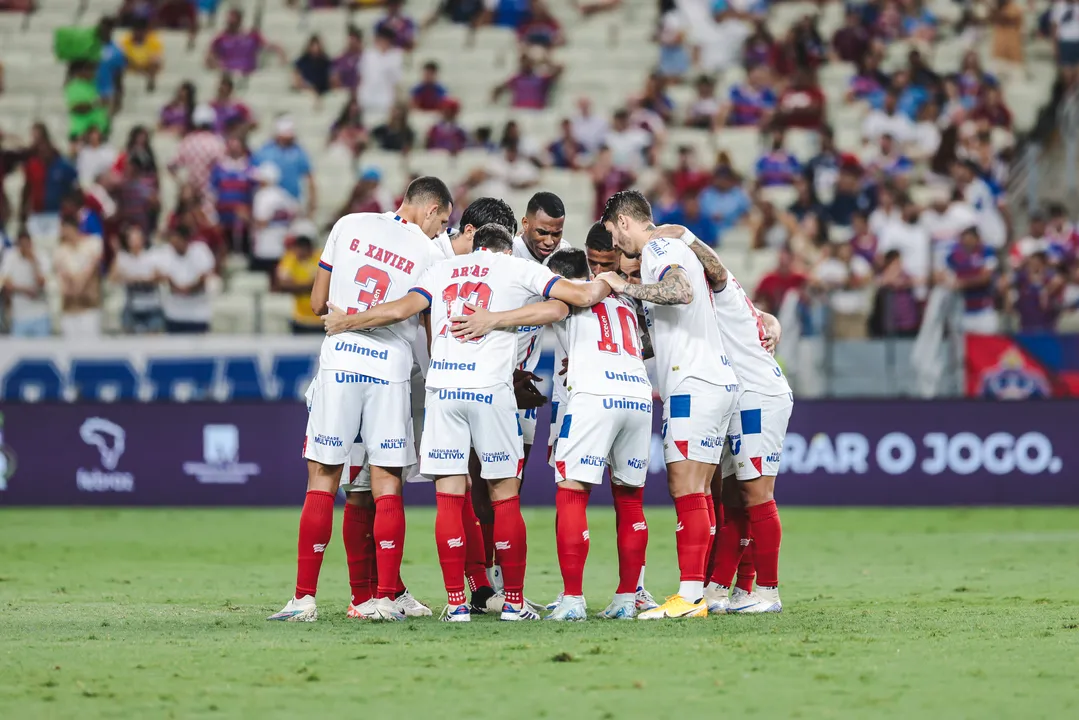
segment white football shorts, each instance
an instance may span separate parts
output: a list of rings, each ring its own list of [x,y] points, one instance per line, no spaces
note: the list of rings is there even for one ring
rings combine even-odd
[[[309,415],[303,457],[328,465],[349,464],[353,446],[358,442],[364,443],[368,462],[383,467],[406,467],[417,462],[412,420],[409,382],[395,383],[348,371],[319,370],[307,392]]]
[[[764,476],[773,477],[778,476],[783,445],[788,424],[793,408],[793,397],[791,393],[773,396],[744,391],[738,401],[738,411],[733,414],[728,429],[722,464],[724,477],[736,476],[741,482]]]
[[[483,388],[461,389],[431,389],[427,391],[420,451],[420,470],[426,479],[448,475],[467,475],[470,451],[474,447],[481,463],[481,477],[490,481],[518,476],[523,465],[522,430],[517,418],[517,409],[512,387],[505,384]]]
[[[605,396],[575,393],[570,400],[561,422],[555,452],[556,481],[567,479],[590,484],[602,484],[605,468],[610,466],[614,483],[635,487],[644,486],[648,470],[652,428],[652,401],[618,396]]]
[[[665,401],[662,431],[664,450],[664,459],[667,464],[684,460],[691,460],[714,465],[719,465],[731,417],[737,405],[739,390],[737,385],[715,385],[696,378],[687,378],[680,383]]]
[[[348,463],[343,467],[340,487],[346,492],[371,492],[370,464],[367,460],[366,450],[361,440],[357,441],[353,446]],[[421,438],[425,393],[423,376],[414,372],[411,381],[411,399],[414,440]],[[407,482],[424,481],[419,472],[418,462],[407,467],[403,472],[403,479]]]

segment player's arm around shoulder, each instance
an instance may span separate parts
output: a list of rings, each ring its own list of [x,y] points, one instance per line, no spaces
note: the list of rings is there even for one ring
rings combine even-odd
[[[652,239],[663,238],[681,239],[702,265],[711,288],[715,292],[720,292],[725,288],[728,278],[728,271],[721,261],[717,253],[697,238],[688,228],[678,225],[663,225],[656,228],[652,234]]]
[[[495,330],[504,329],[515,329],[521,326],[534,326],[547,325],[565,319],[570,309],[562,300],[551,299],[543,302],[529,304],[513,310],[503,311],[490,311],[483,307],[466,302],[464,314],[450,318],[452,335],[461,340],[469,340],[482,337]]]
[[[630,284],[625,279],[613,272],[602,273],[597,279],[607,282],[614,292],[626,295],[635,299],[659,305],[676,305],[692,303],[694,295],[692,285],[686,272],[682,266],[672,263],[660,268],[657,282],[646,284]]]
[[[351,314],[332,304],[328,304],[328,312],[324,317],[324,326],[327,334],[331,336],[345,332],[358,331],[387,326],[404,320],[424,311],[430,307],[430,297],[418,291],[411,291],[401,298],[397,300],[373,306],[365,311]]]

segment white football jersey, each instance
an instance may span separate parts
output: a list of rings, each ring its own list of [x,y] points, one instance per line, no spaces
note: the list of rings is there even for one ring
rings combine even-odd
[[[320,259],[320,266],[331,272],[329,302],[349,313],[361,312],[376,305],[403,297],[422,273],[441,256],[432,242],[416,225],[409,223],[393,213],[358,213],[344,216],[333,225]],[[320,356],[320,367],[324,370],[345,370],[391,382],[409,381],[413,359],[411,344],[416,335],[420,320],[412,318],[388,327],[325,337]]]
[[[434,264],[416,283],[412,291],[420,293],[431,303],[431,325],[432,337],[431,360],[427,375],[427,389],[481,388],[502,384],[511,385],[517,350],[516,332],[512,330],[496,330],[481,338],[466,342],[455,339],[450,331],[450,317],[461,315],[466,301],[493,311],[513,310],[537,299],[545,299],[559,277],[540,264],[485,250],[478,251]]]
[[[766,334],[759,311],[755,308],[742,287],[733,275],[728,272],[728,280],[724,289],[714,294],[715,311],[725,348],[731,360],[741,388],[764,395],[772,396],[789,394],[791,390],[787,381],[774,357],[764,349],[761,343]]]
[[[652,388],[642,359],[635,307],[631,298],[622,298],[612,295],[590,308],[572,308],[570,314],[558,324],[563,326],[569,360],[567,387],[569,394],[584,393],[595,395],[630,397],[651,400]]]
[[[659,238],[651,241],[641,251],[641,276],[643,285],[654,284],[662,280],[667,272],[675,268],[683,268],[693,289],[693,300],[690,304],[662,305],[644,302],[646,321],[651,337],[656,360],[657,376],[661,395],[665,400],[685,378],[696,378],[714,385],[736,385],[738,381],[724,347],[714,312],[712,293],[699,260],[681,240]]]
[[[518,328],[518,345],[517,368],[534,372],[539,362],[542,346],[543,326],[525,326]],[[561,240],[557,249],[541,261],[536,258],[531,252],[521,236],[515,236],[513,240],[513,257],[546,266],[554,252],[564,249],[572,248],[572,245],[565,240]],[[559,368],[555,367],[555,375]]]

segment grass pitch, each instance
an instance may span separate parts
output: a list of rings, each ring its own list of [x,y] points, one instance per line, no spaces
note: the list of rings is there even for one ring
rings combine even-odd
[[[384,626],[346,620],[347,578],[338,525],[325,561],[319,598],[321,619],[315,624],[266,623],[263,618],[283,605],[292,587],[297,510],[4,510],[0,520],[0,718],[315,717],[338,713],[403,718],[674,718],[755,715],[770,717],[1078,717],[1079,709],[1079,510],[784,510],[783,614],[653,623],[612,622],[504,624],[484,617],[467,625],[444,625],[433,619]],[[437,610],[444,600],[433,541],[433,511],[410,509],[404,575],[413,592]],[[604,607],[616,582],[613,513],[596,507],[590,514],[592,544],[585,585],[592,611]],[[530,562],[526,594],[547,602],[559,589],[551,510],[529,510]],[[657,596],[676,588],[672,511],[652,507],[648,585]]]

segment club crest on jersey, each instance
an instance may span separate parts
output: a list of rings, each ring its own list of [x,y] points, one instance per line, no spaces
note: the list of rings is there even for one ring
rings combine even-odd
[[[732,455],[738,455],[741,448],[741,434],[733,434],[728,436],[728,446]]]

